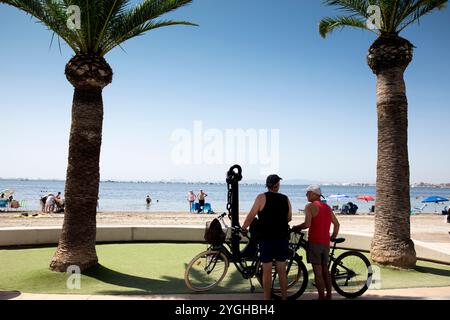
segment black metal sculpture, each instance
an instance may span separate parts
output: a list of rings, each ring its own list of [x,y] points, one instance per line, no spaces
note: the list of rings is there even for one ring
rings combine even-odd
[[[234,165],[228,170],[226,180],[228,192],[227,208],[231,222],[232,227],[232,235],[231,242],[232,252],[236,253],[240,253],[240,236],[239,231],[240,227],[239,218],[239,183],[242,179],[242,168],[238,165]]]

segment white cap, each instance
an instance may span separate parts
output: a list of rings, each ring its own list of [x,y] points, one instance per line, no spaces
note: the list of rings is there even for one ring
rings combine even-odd
[[[309,186],[306,190],[306,192],[312,192],[319,196],[323,196],[322,195],[321,189],[319,185],[313,185]]]

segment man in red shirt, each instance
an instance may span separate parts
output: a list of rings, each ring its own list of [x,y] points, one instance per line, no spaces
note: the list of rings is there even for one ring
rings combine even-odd
[[[308,262],[312,264],[315,277],[315,281],[320,300],[327,299],[331,299],[331,279],[328,267],[330,248],[330,227],[333,223],[333,232],[331,239],[335,239],[339,231],[339,222],[329,206],[321,201],[322,194],[319,186],[312,185],[306,189],[306,194],[309,203],[305,208],[305,221],[303,224],[293,227],[293,231],[298,232],[309,228],[308,235],[308,243],[307,258]],[[325,288],[327,294],[325,295]]]

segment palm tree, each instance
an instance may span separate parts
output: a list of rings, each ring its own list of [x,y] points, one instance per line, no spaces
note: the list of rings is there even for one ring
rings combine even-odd
[[[102,89],[112,82],[113,72],[104,57],[107,53],[127,40],[135,37],[153,29],[174,25],[195,25],[189,22],[168,20],[156,20],[161,15],[193,2],[190,0],[145,0],[132,7],[131,0],[1,0],[5,3],[24,11],[38,20],[66,43],[76,53],[65,67],[65,75],[74,88],[67,174],[65,189],[65,214],[62,232],[57,249],[50,264],[50,270],[65,272],[68,266],[77,265],[82,271],[98,263],[95,245],[96,241],[96,210],[99,186],[99,161],[102,133],[103,112]],[[77,23],[76,17],[72,20],[73,11],[70,6],[76,6],[81,14]]]
[[[320,23],[319,29],[321,36],[325,38],[332,30],[349,26],[375,32],[378,37],[369,49],[367,61],[377,78],[378,149],[376,195],[375,230],[371,248],[371,258],[378,263],[403,268],[413,268],[416,263],[416,252],[410,236],[410,175],[407,144],[408,140],[407,134],[408,122],[407,112],[408,106],[404,77],[404,73],[407,67],[412,60],[414,46],[407,40],[399,36],[400,32],[413,23],[419,22],[420,18],[436,9],[443,9],[449,0],[324,0],[325,5],[336,6],[348,14],[345,15],[325,18]],[[370,5],[377,5],[379,16],[376,30],[366,22],[370,21],[374,25],[372,19],[376,13]]]

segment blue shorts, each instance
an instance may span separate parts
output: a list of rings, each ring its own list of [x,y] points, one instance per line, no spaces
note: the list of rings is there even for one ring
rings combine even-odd
[[[288,240],[263,240],[260,243],[259,251],[260,249],[260,261],[263,263],[269,263],[274,261],[280,262],[284,262],[288,259],[289,253],[289,244]]]

